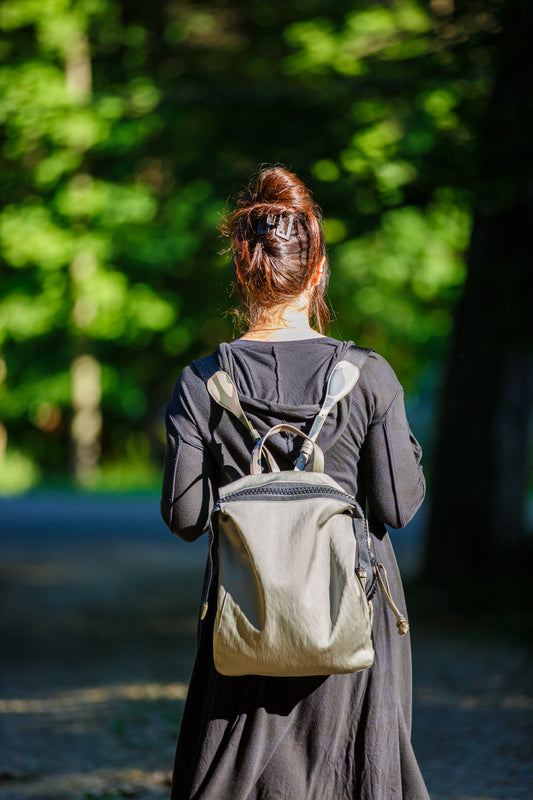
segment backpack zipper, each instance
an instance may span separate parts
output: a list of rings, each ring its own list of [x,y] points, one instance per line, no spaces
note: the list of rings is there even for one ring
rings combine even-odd
[[[214,538],[212,527],[211,521],[207,530],[208,536],[208,549],[207,570],[204,595],[200,615],[200,621],[204,620],[207,614],[208,608],[208,599],[213,573],[213,558],[212,549]],[[218,506],[218,502],[215,507]]]
[[[345,501],[352,505],[356,505],[355,498],[340,490],[332,488],[320,486],[294,487],[273,486],[269,487],[253,487],[246,489],[239,490],[223,499],[216,504],[220,507],[220,503],[226,503],[242,499],[247,496],[267,495],[278,496],[296,496],[319,495],[327,497],[334,497]]]

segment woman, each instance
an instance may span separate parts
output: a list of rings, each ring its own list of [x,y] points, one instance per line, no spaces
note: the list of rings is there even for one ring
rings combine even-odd
[[[306,678],[226,677],[215,672],[211,647],[217,584],[214,579],[207,617],[199,623],[199,644],[178,741],[171,794],[171,800],[427,800],[428,795],[411,746],[411,671],[409,637],[400,637],[381,591],[373,592],[375,657],[373,667],[357,673]],[[287,170],[276,167],[262,170],[223,227],[234,255],[235,283],[243,303],[247,331],[240,339],[220,345],[216,352],[218,364],[232,376],[247,416],[261,434],[278,422],[289,422],[305,432],[319,409],[330,369],[352,345],[323,335],[327,314],[324,298],[328,271],[319,210],[303,183]],[[387,568],[393,596],[402,603],[403,591],[392,547],[383,523],[400,528],[410,520],[422,502],[426,488],[420,464],[421,449],[410,432],[405,415],[402,388],[387,361],[371,351],[355,389],[333,409],[318,438],[325,455],[325,471],[368,507],[375,555]],[[248,473],[251,439],[241,424],[211,401],[198,368],[191,364],[179,375],[167,413],[167,447],[161,512],[170,530],[190,542],[203,534],[218,488]],[[291,469],[301,446],[301,438],[282,433],[268,441],[281,469]]]

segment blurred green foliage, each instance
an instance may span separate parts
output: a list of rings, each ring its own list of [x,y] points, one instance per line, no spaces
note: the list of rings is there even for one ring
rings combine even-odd
[[[294,169],[310,185],[323,209],[332,273],[330,297],[337,316],[331,332],[375,348],[389,358],[408,388],[443,357],[455,302],[465,277],[464,258],[470,235],[472,191],[477,178],[476,135],[493,77],[502,0],[416,0],[262,1],[244,2],[168,0],[5,0],[0,7],[0,281],[0,418],[8,432],[6,455],[0,469],[0,485],[26,487],[43,475],[48,478],[68,472],[71,407],[70,364],[79,353],[90,353],[102,365],[103,475],[142,474],[149,484],[162,451],[162,411],[181,366],[235,334],[228,316],[230,271],[216,228],[229,196],[234,196],[261,162],[281,162]]]

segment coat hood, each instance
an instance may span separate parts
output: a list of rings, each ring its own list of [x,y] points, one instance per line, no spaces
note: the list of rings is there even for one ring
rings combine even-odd
[[[242,407],[248,417],[262,434],[271,427],[280,423],[289,423],[307,433],[325,398],[327,380],[335,364],[344,358],[352,343],[338,341],[327,336],[306,340],[265,342],[246,340],[237,340],[231,343],[222,343],[216,352],[221,368],[230,375],[236,387]],[[340,436],[348,423],[353,395],[352,391],[332,409],[318,438],[318,443],[325,453]],[[269,449],[293,460],[298,455],[302,439],[286,431],[269,439]],[[291,375],[290,380],[280,380],[281,375]]]

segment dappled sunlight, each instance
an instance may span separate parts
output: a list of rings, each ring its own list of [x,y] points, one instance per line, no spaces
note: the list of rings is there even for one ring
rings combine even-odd
[[[167,797],[171,775],[169,771],[146,771],[136,768],[118,770],[104,769],[91,769],[84,772],[61,772],[38,776],[20,776],[24,780],[23,798],[49,798],[70,800],[74,798],[125,797],[136,797],[148,800],[152,798]],[[8,775],[9,781],[2,786],[3,798],[21,798],[20,789],[19,774]]]
[[[499,793],[482,794],[482,795],[477,794],[473,795],[469,794],[468,795],[462,794],[450,794],[447,790],[445,794],[440,791],[431,794],[431,800],[508,800],[508,797]]]
[[[188,685],[181,683],[160,684],[156,683],[134,683],[132,684],[122,684],[94,687],[88,687],[56,693],[48,697],[32,698],[18,698],[0,699],[0,714],[39,714],[69,712],[68,713],[79,711],[88,706],[108,703],[120,700],[134,701],[147,700],[185,700]]]
[[[488,692],[472,693],[461,695],[457,693],[430,686],[421,686],[415,692],[416,701],[421,705],[428,707],[444,707],[459,708],[464,710],[487,709],[497,709],[502,711],[533,710],[533,696],[522,694],[503,694],[492,695]]]

